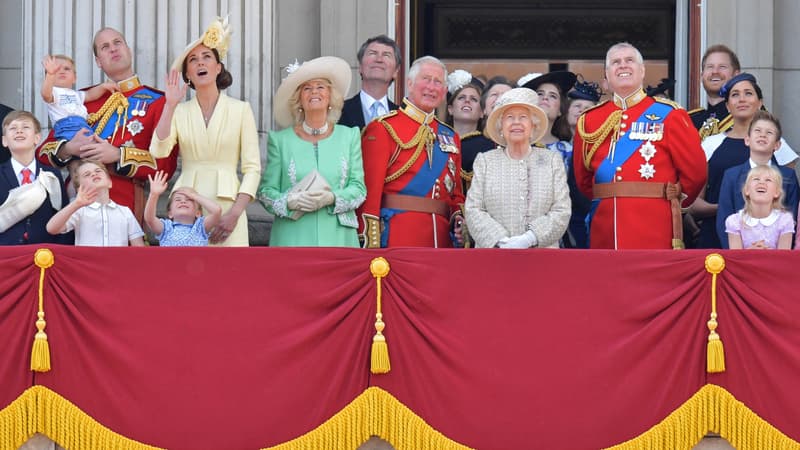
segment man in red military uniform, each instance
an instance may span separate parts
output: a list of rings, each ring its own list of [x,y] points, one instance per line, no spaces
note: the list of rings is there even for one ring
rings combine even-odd
[[[685,110],[669,100],[649,98],[642,89],[645,71],[642,54],[629,43],[619,43],[609,49],[606,59],[606,77],[614,98],[585,112],[579,119],[574,144],[573,161],[577,185],[584,194],[593,199],[589,216],[590,248],[632,249],[641,248],[683,248],[680,203],[682,199],[689,205],[696,197],[706,182],[706,162],[698,134]]]
[[[459,137],[452,128],[438,121],[434,115],[436,109],[445,98],[446,89],[446,67],[437,59],[426,55],[413,63],[408,74],[408,93],[400,109],[373,121],[367,125],[362,136],[363,161],[367,194],[366,200],[358,210],[359,232],[367,248],[406,246],[425,247],[452,247],[461,245],[461,228],[464,197],[460,181],[461,154]]]
[[[69,141],[54,141],[53,131],[38,150],[38,159],[43,163],[61,168],[74,158],[97,159],[109,166],[113,184],[110,193],[112,200],[131,209],[141,223],[144,204],[143,186],[148,176],[154,174],[156,170],[164,170],[170,177],[175,170],[177,161],[177,146],[167,158],[156,160],[149,153],[151,137],[161,115],[165,100],[163,92],[141,84],[132,69],[132,53],[123,36],[113,28],[105,28],[96,33],[93,44],[96,63],[111,80],[117,82],[120,92],[106,94],[99,99],[85,105],[90,115],[89,122],[94,129],[78,133]]]

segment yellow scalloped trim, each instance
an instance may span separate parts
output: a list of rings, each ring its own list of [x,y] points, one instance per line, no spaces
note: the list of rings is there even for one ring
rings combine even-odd
[[[691,449],[709,432],[717,433],[737,449],[800,449],[800,444],[784,434],[756,414],[722,387],[707,383],[687,401],[658,424],[654,426],[640,436],[610,448],[616,450],[655,449]]]
[[[304,435],[269,449],[289,449],[326,450],[332,448],[353,449],[357,448],[374,435],[386,440],[397,450],[457,450],[470,448],[449,439],[434,429],[388,392],[377,387],[370,387],[357,397],[348,405],[320,426]]]
[[[36,433],[44,434],[62,447],[70,449],[93,450],[119,449],[124,450],[147,450],[159,448],[137,442],[112,431],[99,423],[72,403],[53,391],[43,386],[35,386],[28,389],[8,406],[0,411],[0,448],[18,448]]]

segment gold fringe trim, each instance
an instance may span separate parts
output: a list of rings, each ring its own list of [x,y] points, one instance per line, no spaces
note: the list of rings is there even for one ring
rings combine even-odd
[[[616,450],[659,449],[691,449],[709,432],[717,433],[737,449],[763,449],[800,450],[800,444],[784,434],[756,414],[722,387],[708,383],[676,410],[659,423],[640,436],[610,448]]]
[[[370,387],[357,397],[348,405],[320,426],[306,434],[288,442],[269,448],[279,450],[325,450],[333,448],[356,449],[372,436],[377,436],[387,441],[397,450],[460,450],[469,448],[449,439],[434,429],[389,393],[377,387]]]
[[[31,356],[30,371],[45,372],[51,370],[51,365],[49,345],[47,335],[44,330],[46,326],[44,307],[44,301],[43,288],[46,269],[50,267],[54,264],[54,256],[51,250],[47,249],[38,249],[35,253],[34,258],[34,262],[36,266],[40,267],[40,273],[38,291],[38,307],[37,320],[35,324],[38,331],[35,333]]]
[[[36,433],[44,434],[59,445],[67,449],[98,450],[118,449],[123,450],[146,450],[159,448],[134,441],[114,432],[102,425],[69,401],[43,386],[34,386],[28,389],[13,402],[0,411],[0,448],[18,448]]]
[[[382,257],[378,257],[371,260],[370,268],[372,275],[376,278],[377,288],[376,320],[375,324],[376,334],[374,335],[371,350],[371,372],[374,374],[383,374],[388,373],[391,369],[390,361],[388,351],[388,345],[385,337],[382,333],[385,327],[383,320],[381,304],[382,299],[381,282],[382,278],[389,274],[390,268],[388,261]]]
[[[719,335],[716,331],[718,324],[717,320],[718,316],[716,308],[717,301],[716,290],[717,275],[723,271],[725,267],[725,260],[720,254],[714,253],[707,256],[705,262],[705,267],[708,272],[712,274],[712,281],[711,296],[712,304],[710,318],[707,324],[709,331],[707,347],[707,373],[720,373],[726,370],[725,366],[724,349],[723,344]]]

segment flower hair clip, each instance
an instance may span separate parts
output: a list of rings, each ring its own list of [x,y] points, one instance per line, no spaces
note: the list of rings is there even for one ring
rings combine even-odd
[[[202,44],[208,48],[217,50],[220,59],[223,59],[227,53],[230,43],[231,30],[228,21],[227,15],[225,18],[217,17],[209,26],[205,32],[202,39]]]
[[[473,78],[470,73],[462,69],[457,69],[448,75],[447,80],[448,91],[451,95],[471,82]]]
[[[300,68],[301,64],[298,62],[297,58],[295,58],[294,62],[287,65],[285,69],[287,76],[293,73]]]

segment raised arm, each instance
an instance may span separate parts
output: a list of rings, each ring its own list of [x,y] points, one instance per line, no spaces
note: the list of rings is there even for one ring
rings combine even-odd
[[[168,177],[166,173],[162,171],[157,171],[154,176],[148,176],[150,186],[150,190],[144,211],[144,222],[154,234],[159,235],[163,232],[163,224],[156,215],[157,205],[159,199],[161,195],[166,190]]]
[[[156,136],[160,141],[168,138],[170,134],[171,124],[175,109],[179,102],[185,97],[187,90],[187,85],[181,79],[180,73],[176,70],[171,70],[166,77],[165,104],[155,132]],[[158,158],[160,155],[156,155]]]
[[[91,102],[97,100],[107,93],[107,92],[111,93],[119,91],[118,83],[110,82],[105,82],[107,83],[102,83],[85,90],[85,102]]]
[[[45,70],[45,76],[41,88],[41,95],[44,101],[49,104],[54,102],[52,91],[54,86],[56,76],[62,65],[62,63],[56,58],[51,55],[46,55],[43,60],[42,64]]]
[[[97,189],[92,186],[81,185],[78,190],[76,199],[60,210],[50,219],[46,225],[48,233],[55,235],[67,232],[67,223],[71,216],[79,209],[94,202],[97,196]]]
[[[174,192],[181,192],[189,198],[193,200],[206,211],[204,222],[204,227],[207,233],[216,227],[219,223],[222,216],[222,208],[216,201],[200,194],[192,188],[186,187],[181,187]]]

